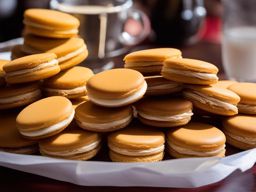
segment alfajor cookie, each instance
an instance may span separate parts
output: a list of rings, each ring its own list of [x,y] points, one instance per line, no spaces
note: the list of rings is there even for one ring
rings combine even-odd
[[[75,116],[76,121],[79,127],[86,130],[98,132],[108,132],[113,131],[124,128],[125,127],[132,121],[133,117],[133,110],[131,106],[126,106],[118,108],[109,108],[98,106],[89,101],[87,101],[78,106],[75,111],[76,111]]]
[[[94,103],[98,105],[109,107],[115,107],[124,106],[133,103],[142,98],[145,93],[147,89],[147,85],[142,74],[137,71],[131,69],[127,69],[119,68],[120,69],[115,69],[104,71],[93,76],[87,83],[87,94],[90,100]]]
[[[0,122],[1,126],[0,131],[0,151],[22,154],[32,154],[37,152],[38,151],[38,147],[37,142],[33,141],[23,138],[21,134],[18,131],[16,127],[16,121],[15,121],[17,114],[12,112],[13,113],[2,113],[0,116]]]
[[[66,130],[63,132],[53,137],[42,140],[39,142],[40,152],[42,155],[52,157],[65,159],[78,160],[87,160],[93,158],[98,152],[100,148],[101,136],[97,133],[95,133],[77,129],[72,129],[74,130]]]
[[[23,51],[22,49],[23,45],[19,45],[21,44],[17,45],[16,45],[12,47],[11,52],[11,58],[12,60],[17,59],[21,57],[23,57],[28,55],[30,55],[24,52]]]
[[[64,70],[72,67],[79,64],[86,59],[88,55],[88,51],[83,39],[78,37],[75,37],[67,39],[55,39],[39,37],[32,35],[26,35],[24,38],[24,44],[22,47],[22,51],[23,51],[28,54],[33,54],[46,52],[49,53],[53,53],[57,55],[57,59],[59,63],[61,70]]]
[[[235,93],[227,89],[217,87],[213,86],[187,86],[187,87],[183,92],[184,97],[191,101],[192,101],[193,105],[198,108],[211,113],[216,114],[227,116],[231,116],[237,114],[238,110],[237,105],[240,100],[240,97]]]
[[[132,52],[124,57],[125,64],[124,67],[136,70],[142,73],[143,74],[160,74],[163,64],[164,60],[168,58],[180,58],[181,56],[181,51],[177,49],[171,48],[157,48],[153,49],[149,49]]]
[[[52,77],[45,80],[43,84],[43,88],[44,92],[47,96],[55,96],[59,95],[60,96],[64,96],[71,99],[76,98],[78,98],[86,95],[87,93],[86,88],[86,84],[89,79],[93,76],[93,71],[88,68],[80,66],[77,66],[64,71],[63,71],[56,75]]]
[[[7,86],[3,88],[0,89],[0,110],[3,109],[9,109],[18,107],[22,106],[27,105],[36,101],[41,98],[41,92],[40,87],[38,83],[31,83],[33,84],[19,85]]]
[[[55,135],[63,130],[70,124],[73,119],[75,113],[71,102],[67,98],[59,96],[54,96],[52,97],[48,97],[40,100],[31,104],[22,110],[17,117],[16,121],[17,127],[19,131],[24,137],[32,139],[40,139],[49,137]]]
[[[228,87],[228,89],[236,93],[240,97],[240,101],[237,106],[239,111],[239,113],[250,114],[256,115],[256,83],[239,83],[237,82]]]
[[[111,133],[108,137],[108,146],[110,150],[109,155],[111,160],[117,162],[151,162],[162,161],[164,154],[164,148],[165,136],[161,131],[153,130],[148,127],[144,126],[141,124],[131,124],[128,128],[115,132]]]
[[[194,122],[178,128],[170,129],[167,133],[167,141],[168,151],[170,155],[176,158],[199,157],[225,157],[225,145],[226,139],[224,133],[220,130],[212,125],[200,123],[194,123]]]
[[[181,91],[183,87],[182,83],[180,83],[172,81],[166,79],[161,76],[146,76],[145,79],[148,86],[147,88],[146,95],[163,95],[180,92]]]
[[[23,22],[25,25],[25,34],[33,34],[39,36],[55,38],[69,38],[74,36],[78,34],[78,28],[80,24],[79,20],[73,16],[66,13],[61,12],[53,10],[45,9],[27,9],[24,14],[24,18]]]
[[[236,83],[236,81],[230,80],[219,80],[216,84],[212,84],[212,86],[214,86],[222,88],[228,88],[235,83]]]
[[[188,123],[191,119],[192,114],[193,116],[192,109],[192,103],[189,101],[185,99],[181,99],[168,97],[160,97],[154,98],[150,97],[146,97],[141,100],[135,104],[137,115],[140,121],[145,124],[148,125],[159,127],[174,127],[184,125]]]
[[[11,61],[8,63],[4,65],[3,69],[5,72],[5,78],[7,82],[8,83],[13,84],[20,83],[31,82],[48,78],[57,74],[60,70],[60,68],[58,64],[58,60],[56,59],[56,55],[52,53],[43,53],[41,54],[36,54],[19,58]]]
[[[247,149],[251,149],[256,147],[256,131],[255,127],[256,123],[256,117],[254,116],[238,115],[233,117],[229,117],[223,120],[223,130],[225,134],[227,139],[227,143],[240,149],[246,150]]]
[[[1,87],[5,86],[6,82],[5,81],[5,73],[3,69],[4,64],[8,63],[10,61],[6,60],[0,60],[0,87]]]
[[[165,60],[163,68],[161,73],[164,78],[175,81],[183,83],[193,84],[206,85],[217,83],[218,79],[217,75],[218,71],[218,68],[214,65],[204,61],[192,59],[182,58],[172,58]]]

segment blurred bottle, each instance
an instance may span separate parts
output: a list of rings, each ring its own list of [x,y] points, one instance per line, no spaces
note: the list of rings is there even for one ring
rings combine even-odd
[[[206,13],[204,5],[204,0],[147,0],[143,0],[143,4],[147,7],[151,20],[152,27],[155,33],[155,41],[161,44],[174,45],[179,45],[193,43],[199,40],[200,36],[198,33],[203,23]]]

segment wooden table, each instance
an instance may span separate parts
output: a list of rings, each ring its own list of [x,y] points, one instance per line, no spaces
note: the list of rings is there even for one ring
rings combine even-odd
[[[151,192],[155,191],[160,192],[184,192],[191,191],[189,192],[204,191],[224,192],[230,191],[234,192],[251,191],[256,191],[256,165],[253,168],[244,173],[241,173],[238,171],[234,173],[223,181],[210,185],[198,188],[188,189],[164,188],[153,188],[131,187],[127,188],[115,187],[87,187],[79,186],[64,182],[62,182],[34,175],[13,170],[6,168],[0,167],[0,192],[11,191],[19,191],[54,192],[61,191],[59,192],[73,191],[77,192],[84,191],[106,192],[111,191],[135,192],[144,191]],[[183,57],[188,57],[193,58],[200,59],[216,64],[220,69],[220,76],[224,78],[221,62],[221,50],[219,44],[214,44],[205,42],[201,42],[192,46],[182,47]],[[122,62],[120,57],[117,61],[119,67]]]

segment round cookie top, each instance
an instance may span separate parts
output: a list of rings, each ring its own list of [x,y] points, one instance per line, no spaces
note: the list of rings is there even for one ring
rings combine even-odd
[[[33,25],[34,24],[47,26],[50,29],[57,29],[64,30],[69,29],[78,28],[80,23],[78,19],[73,16],[72,15],[57,11],[53,10],[45,9],[37,9],[33,8],[35,9],[27,9],[24,14],[24,23]]]
[[[182,58],[168,58],[170,59],[166,59],[164,63],[164,66],[172,69],[182,70],[200,72],[206,73],[217,74],[218,72],[218,68],[214,65],[210,63],[203,61],[194,59]]]
[[[219,80],[216,84],[212,84],[212,86],[214,86],[222,88],[228,88],[235,83],[236,83],[236,81],[228,80]]]
[[[29,105],[20,112],[16,119],[17,127],[22,130],[28,130],[26,131],[34,130],[38,130],[46,128],[62,121],[66,119],[73,113],[73,109],[72,104],[67,98],[59,96],[55,96],[51,97],[48,97],[35,102]]]
[[[232,84],[228,89],[234,92],[239,95],[241,100],[240,103],[247,104],[249,104],[256,105],[256,83],[241,83],[237,82],[237,83]]]
[[[0,131],[0,149],[1,147],[6,148],[17,148],[30,146],[36,144],[36,142],[23,138],[18,131],[16,127],[16,121],[15,121],[17,114],[12,112],[13,113],[1,113],[0,116],[0,122],[1,126]]]
[[[67,130],[57,135],[43,140],[39,142],[40,148],[44,149],[46,151],[57,152],[61,151],[74,150],[78,148],[85,147],[83,146],[89,145],[95,142],[99,142],[100,140],[100,135],[97,133],[87,131],[79,129],[74,129],[70,130]]]
[[[87,81],[93,76],[93,73],[91,69],[84,67],[80,66],[76,66],[76,67],[71,68],[60,73],[44,81],[44,85],[45,87],[61,89],[71,89],[77,87],[86,85]]]
[[[243,136],[252,137],[256,137],[256,131],[255,127],[256,123],[256,116],[237,115],[236,116],[230,117],[223,120],[223,126],[224,130],[230,133],[243,137]]]
[[[27,84],[17,85],[7,86],[3,88],[0,89],[0,98],[6,98],[14,96],[17,96],[32,92],[36,90],[39,90],[40,86],[39,83],[30,83],[32,84]]]
[[[226,102],[233,104],[237,104],[240,100],[240,97],[235,93],[227,89],[213,86],[194,86],[190,85],[192,86],[187,86],[187,88],[192,90],[195,91],[199,92],[206,95],[220,100]]]
[[[76,108],[76,112],[75,116],[76,120],[78,120],[82,122],[95,123],[103,123],[110,122],[114,121],[121,120],[130,116],[132,116],[133,112],[133,110],[131,106],[122,107],[114,108],[109,108],[98,106],[89,101],[88,101],[81,104]]]
[[[137,124],[132,124],[130,125],[125,129],[111,133],[108,137],[108,140],[109,144],[122,148],[129,149],[148,149],[158,147],[163,145],[165,141],[165,137],[163,132],[156,130],[151,129],[147,126],[146,126],[139,123]]]
[[[131,69],[119,68],[118,69],[114,69],[106,71],[104,71],[95,75],[91,78],[89,80],[87,83],[87,89],[89,93],[89,91],[97,97],[100,98],[104,97],[103,98],[115,96],[123,97],[128,96],[132,94],[142,87],[145,82],[143,75],[137,71]]]
[[[49,62],[57,58],[57,56],[53,53],[43,53],[39,54],[36,54],[23,57],[13,60],[4,65],[3,69],[4,69],[5,72],[10,72],[20,70],[33,68],[41,64]]]
[[[124,57],[124,61],[127,62],[145,61],[163,61],[168,58],[173,57],[181,57],[181,53],[182,54],[180,50],[172,48],[156,48],[154,49],[149,49],[137,51],[133,52],[129,54]]]
[[[74,37],[66,39],[60,39],[48,38],[40,37],[32,35],[26,35],[24,39],[24,44],[23,49],[25,52],[32,53],[45,52],[52,53],[56,54],[58,58],[65,55],[69,54],[71,52],[75,51],[80,48],[84,46],[85,46],[84,40],[83,39],[78,37]]]
[[[174,98],[168,97],[161,97],[155,98],[151,97],[147,97],[145,98],[144,98],[135,104],[136,109],[139,113],[141,112],[146,114],[155,115],[160,115],[167,116],[174,115],[187,112],[192,110],[192,103],[189,101],[185,99]]]
[[[200,149],[204,150],[218,148],[224,145],[226,141],[226,140],[225,136],[223,132],[217,128],[213,126],[208,124],[192,122],[184,126],[174,129],[170,129],[167,134],[168,141],[172,143],[185,148],[189,148],[197,150]]]

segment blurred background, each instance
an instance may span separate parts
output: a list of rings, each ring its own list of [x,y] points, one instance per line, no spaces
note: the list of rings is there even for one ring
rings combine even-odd
[[[147,42],[151,42],[163,45],[174,46],[190,45],[197,42],[202,39],[216,43],[219,43],[220,39],[220,17],[222,13],[222,6],[220,0],[134,0],[134,4],[133,6],[145,12],[148,16],[150,20],[152,29],[146,40]],[[49,8],[49,0],[0,0],[0,24],[1,28],[0,33],[0,42],[6,41],[14,38],[21,37],[23,26],[22,19],[23,21],[23,13],[25,9],[38,7],[43,8]],[[133,27],[127,27],[128,30],[132,28],[136,33],[136,22],[128,22]]]

